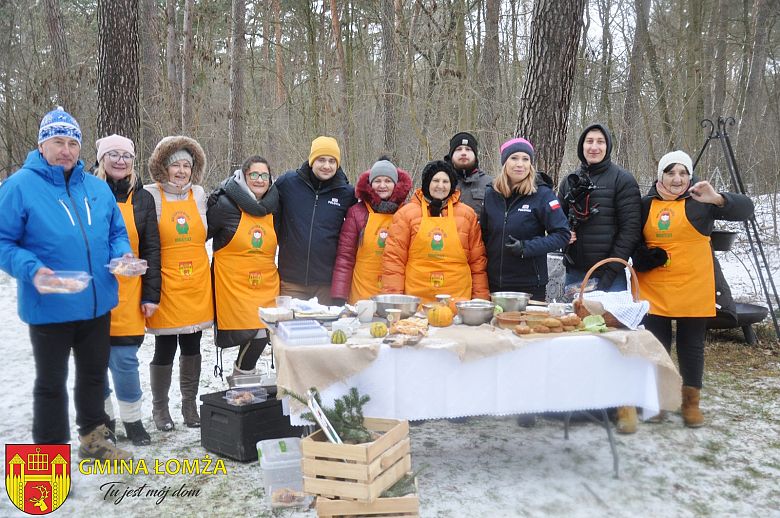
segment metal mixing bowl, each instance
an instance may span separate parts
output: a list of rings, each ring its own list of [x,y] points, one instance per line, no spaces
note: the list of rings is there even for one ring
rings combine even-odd
[[[401,318],[407,318],[412,316],[416,312],[420,302],[420,298],[415,296],[396,294],[385,294],[372,297],[377,306],[376,313],[380,316],[386,318],[386,309],[397,309],[401,310]]]
[[[504,292],[497,292],[491,293],[491,299],[493,303],[500,306],[505,311],[525,311],[527,304],[531,297],[529,293],[506,291]]]
[[[493,311],[495,307],[494,303],[486,301],[462,301],[455,304],[458,310],[458,315],[460,316],[462,323],[467,325],[476,326],[489,322],[493,316]]]

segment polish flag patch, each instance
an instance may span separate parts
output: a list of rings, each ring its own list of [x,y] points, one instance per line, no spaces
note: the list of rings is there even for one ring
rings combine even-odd
[[[559,201],[556,199],[549,202],[549,206],[550,206],[552,210],[557,210],[561,208]]]

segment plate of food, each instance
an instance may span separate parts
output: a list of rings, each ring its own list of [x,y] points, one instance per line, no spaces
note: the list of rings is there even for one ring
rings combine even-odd
[[[382,340],[382,343],[388,344],[393,348],[398,348],[406,346],[410,346],[418,344],[422,339],[425,336],[421,334],[416,335],[398,334],[392,334],[394,335],[389,335]]]
[[[92,277],[88,273],[81,271],[61,271],[55,271],[51,274],[37,276],[34,280],[34,284],[39,293],[44,294],[73,294],[78,293],[87,288]]]

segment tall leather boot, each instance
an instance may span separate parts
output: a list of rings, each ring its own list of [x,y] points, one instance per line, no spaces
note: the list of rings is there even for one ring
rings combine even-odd
[[[158,430],[163,431],[172,431],[175,427],[174,423],[169,412],[169,392],[171,381],[173,364],[163,365],[158,365],[150,364],[150,383],[152,392],[153,414],[153,419]]]
[[[704,418],[699,408],[700,396],[700,389],[692,386],[682,386],[682,415],[684,423],[687,427],[697,428],[704,425]]]
[[[182,397],[182,415],[186,426],[192,428],[200,427],[200,420],[196,401],[199,383],[201,368],[201,354],[189,356],[180,355],[179,361],[180,373],[180,389]]]
[[[618,433],[625,434],[634,434],[637,430],[637,413],[635,407],[617,407],[617,421],[616,428]]]

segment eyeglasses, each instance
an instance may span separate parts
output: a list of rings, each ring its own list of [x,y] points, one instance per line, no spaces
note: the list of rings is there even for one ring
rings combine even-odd
[[[267,182],[269,181],[271,176],[269,172],[257,173],[259,172],[249,172],[251,173],[247,173],[247,177],[251,180],[256,180],[260,179]]]
[[[111,151],[106,154],[112,162],[119,162],[122,158],[125,162],[129,162],[134,160],[134,155],[129,153],[123,153],[121,154],[115,151]]]

